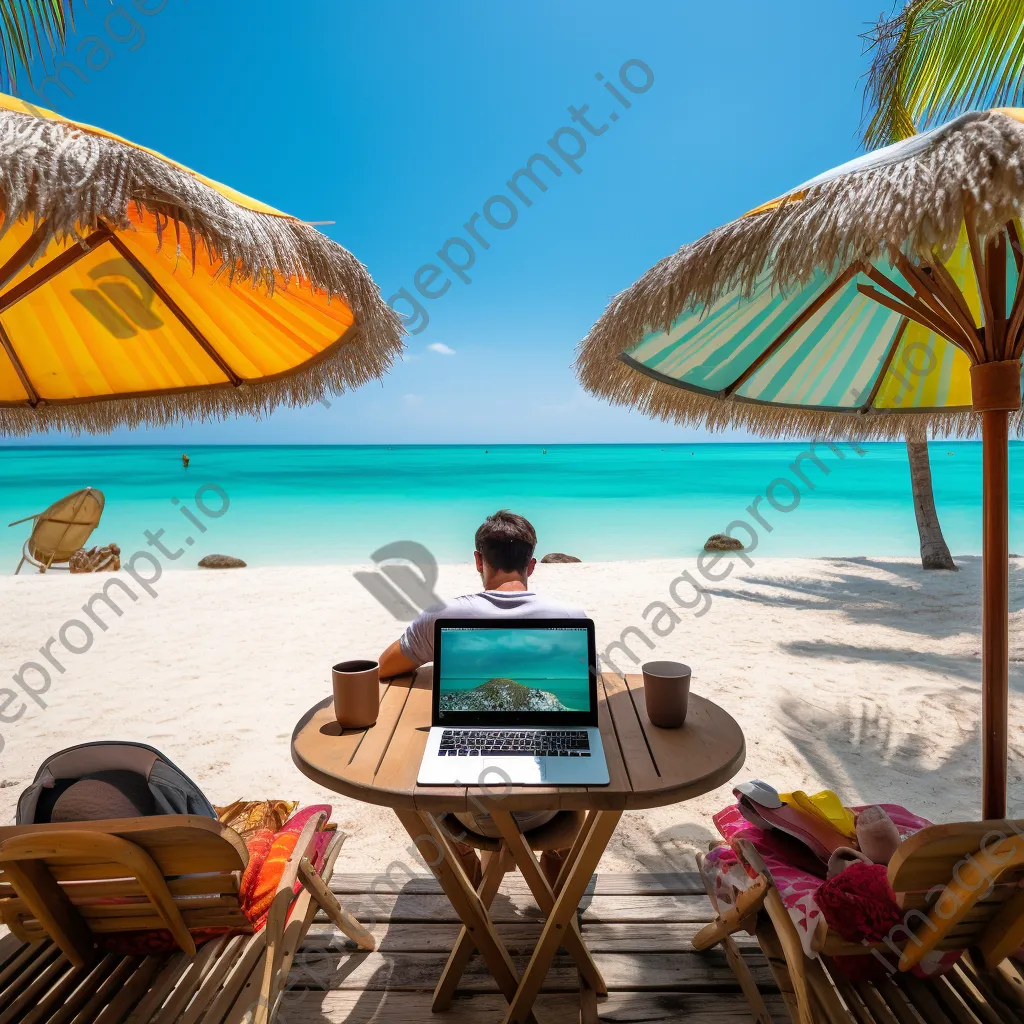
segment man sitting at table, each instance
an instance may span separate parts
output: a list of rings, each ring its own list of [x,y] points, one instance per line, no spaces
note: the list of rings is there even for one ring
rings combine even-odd
[[[476,532],[474,557],[484,590],[459,597],[436,608],[424,611],[409,625],[402,637],[390,645],[379,658],[380,677],[387,678],[407,673],[433,659],[434,621],[439,618],[587,618],[586,611],[538,594],[529,587],[528,581],[536,566],[535,550],[538,539],[533,526],[523,516],[501,509],[486,519]],[[500,834],[489,815],[470,812],[455,815],[468,829],[495,838]],[[523,832],[536,828],[554,818],[556,811],[514,813],[517,823]],[[458,842],[456,847],[475,885],[479,879],[480,863],[475,850]],[[549,851],[542,858],[542,866],[552,882],[557,875],[564,851]]]

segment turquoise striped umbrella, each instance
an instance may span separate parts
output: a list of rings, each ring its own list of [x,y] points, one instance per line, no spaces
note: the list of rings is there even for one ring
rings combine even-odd
[[[941,127],[834,168],[667,256],[614,300],[578,348],[577,371],[588,391],[672,421],[718,429],[736,425],[770,436],[787,435],[901,437],[929,429],[968,437],[981,429],[984,444],[983,783],[986,818],[1004,815],[1006,789],[1008,646],[1008,432],[1021,424],[1021,356],[1024,349],[1024,229],[1024,110],[1006,108],[963,116]]]
[[[666,330],[653,330],[620,354],[622,364],[656,382],[718,399],[728,398],[754,407],[743,412],[759,426],[786,430],[807,425],[820,432],[822,414],[843,416],[834,426],[842,434],[850,433],[849,413],[866,417],[889,413],[880,423],[891,429],[895,423],[891,413],[938,414],[957,429],[972,428],[970,418],[956,415],[971,409],[970,364],[965,353],[946,340],[864,293],[861,286],[871,285],[870,271],[860,270],[833,278],[818,270],[808,283],[785,292],[773,289],[766,273],[750,297],[735,289],[706,312],[686,311]],[[896,268],[882,261],[879,270],[907,292],[912,288]],[[709,415],[735,416],[735,409],[718,404],[706,407]],[[775,411],[758,416],[757,405]],[[804,412],[817,414],[816,419],[804,420]],[[907,427],[901,415],[900,429]]]

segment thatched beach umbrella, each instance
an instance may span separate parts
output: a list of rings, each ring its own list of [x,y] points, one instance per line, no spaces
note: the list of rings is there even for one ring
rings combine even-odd
[[[1008,680],[1008,433],[1021,423],[1021,358],[1024,347],[1024,232],[1019,219],[1024,208],[1024,110],[1009,108],[965,115],[941,127],[837,167],[712,232],[663,260],[616,298],[579,347],[577,370],[588,391],[675,422],[718,428],[740,426],[768,436],[801,433],[822,437],[900,437],[924,429],[972,437],[980,424],[984,454],[983,543],[983,804],[987,819],[1005,814]]]
[[[350,253],[310,226],[135,144],[10,97],[0,98],[0,435],[51,429],[106,431],[119,425],[166,424],[193,418],[218,418],[237,413],[265,414],[277,406],[307,404],[382,375],[401,352],[403,329],[364,268]]]

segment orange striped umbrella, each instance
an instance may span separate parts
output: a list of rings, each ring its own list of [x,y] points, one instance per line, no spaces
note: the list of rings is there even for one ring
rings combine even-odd
[[[351,254],[312,227],[153,152],[99,129],[75,122],[0,93],[0,434],[20,434],[42,429],[108,430],[116,426],[224,417],[236,413],[265,414],[277,406],[306,404],[382,376],[402,350],[402,327],[362,265]]]

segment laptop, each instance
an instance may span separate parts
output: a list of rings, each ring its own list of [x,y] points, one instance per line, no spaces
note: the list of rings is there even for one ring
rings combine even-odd
[[[420,785],[608,785],[609,775],[598,726],[595,627],[590,619],[439,619],[435,621],[432,725],[418,776]]]

